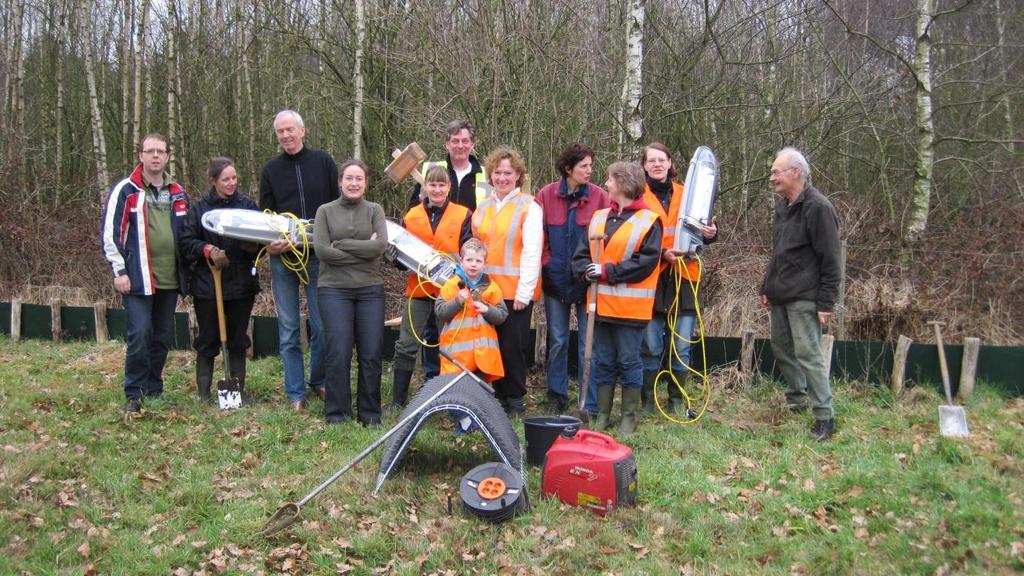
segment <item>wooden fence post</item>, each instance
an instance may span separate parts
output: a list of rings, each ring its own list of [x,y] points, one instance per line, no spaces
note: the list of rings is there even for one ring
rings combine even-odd
[[[740,366],[741,378],[744,384],[748,384],[752,382],[754,374],[754,332],[750,330],[744,330],[741,337]]]
[[[906,364],[908,352],[913,340],[901,334],[898,339],[896,350],[895,350],[891,377],[890,384],[890,388],[894,395],[898,395],[902,393],[904,387]]]
[[[246,355],[249,359],[253,358],[254,352],[254,318],[251,314],[248,321],[247,332],[247,336],[249,341],[249,345],[246,351]]]
[[[106,313],[107,315],[107,310],[105,302],[96,302],[93,307],[94,311],[94,316],[96,339],[96,343],[104,343],[108,341],[109,337]]]
[[[11,322],[10,320],[11,337],[12,341],[19,342],[21,335],[21,321],[22,303],[20,299],[13,299],[11,303]]]
[[[975,385],[975,379],[979,353],[980,349],[980,339],[975,337],[966,337],[964,341],[962,367],[958,391],[958,397],[965,399],[969,398],[973,393]]]
[[[53,298],[50,300],[51,318],[51,334],[53,342],[59,342],[62,338],[62,332],[61,313],[62,303],[59,298]]]
[[[827,374],[831,375],[832,355],[835,338],[832,334],[823,334],[821,340],[821,344],[822,354]]]

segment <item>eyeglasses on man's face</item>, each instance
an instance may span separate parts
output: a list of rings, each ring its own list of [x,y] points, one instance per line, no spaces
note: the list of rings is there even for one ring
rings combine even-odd
[[[152,155],[161,156],[166,154],[169,152],[165,149],[150,148],[142,150],[142,154],[147,155]]]

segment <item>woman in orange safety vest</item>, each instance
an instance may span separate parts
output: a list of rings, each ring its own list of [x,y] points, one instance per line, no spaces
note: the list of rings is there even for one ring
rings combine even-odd
[[[646,208],[642,198],[645,177],[642,169],[634,163],[617,162],[609,166],[605,186],[611,201],[611,208],[596,211],[590,223],[587,237],[582,237],[573,257],[573,271],[592,284],[591,290],[597,290],[596,322],[593,339],[593,381],[597,388],[598,417],[593,429],[600,431],[609,427],[616,380],[622,387],[622,416],[618,431],[622,435],[632,434],[637,424],[643,373],[640,350],[645,328],[651,317],[661,255],[662,229],[658,214]]]

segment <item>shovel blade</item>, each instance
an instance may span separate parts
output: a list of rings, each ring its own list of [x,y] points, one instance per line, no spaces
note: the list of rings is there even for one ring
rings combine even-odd
[[[296,522],[300,517],[301,507],[296,503],[286,503],[274,513],[264,526],[259,535],[266,536],[275,533],[284,529]]]
[[[235,378],[228,378],[217,381],[217,399],[220,410],[228,410],[241,408],[242,404],[241,392],[239,379]]]
[[[965,410],[962,406],[952,405],[939,405],[940,432],[943,437],[968,437],[970,433],[968,427]]]

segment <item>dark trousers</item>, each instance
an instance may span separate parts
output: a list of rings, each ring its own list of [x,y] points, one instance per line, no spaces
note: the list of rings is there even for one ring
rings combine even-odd
[[[255,296],[251,296],[241,299],[224,301],[227,347],[232,356],[244,355],[250,344],[247,331]],[[199,356],[216,357],[220,352],[221,345],[216,301],[193,298],[194,307],[198,326],[198,333],[193,343],[193,347]]]
[[[429,317],[423,331],[422,337],[424,341],[434,345],[429,347],[421,347],[422,363],[425,378],[425,382],[440,374],[440,355],[438,347],[436,345],[439,340],[439,331],[433,310],[432,308]]]
[[[514,300],[504,300],[509,313],[505,322],[496,327],[498,338],[499,349],[506,377],[493,382],[496,397],[504,406],[509,398],[520,398],[526,395],[526,380],[528,369],[527,361],[530,351],[530,325],[533,308],[533,302],[529,303],[523,310],[514,311]]]
[[[351,364],[354,344],[358,353],[357,410],[359,420],[364,423],[378,423],[381,416],[381,359],[383,343],[384,303],[384,285],[347,289],[319,286],[318,291],[318,300],[325,339],[325,377],[326,385],[325,418],[334,421],[351,418],[352,412],[351,383]]]
[[[124,295],[123,301],[126,314],[127,342],[126,348],[124,389],[126,398],[137,399],[143,396],[159,396],[163,391],[163,382],[162,373],[169,350],[173,342],[174,324],[174,313],[177,300],[177,291],[157,289],[152,296],[134,295]]]

